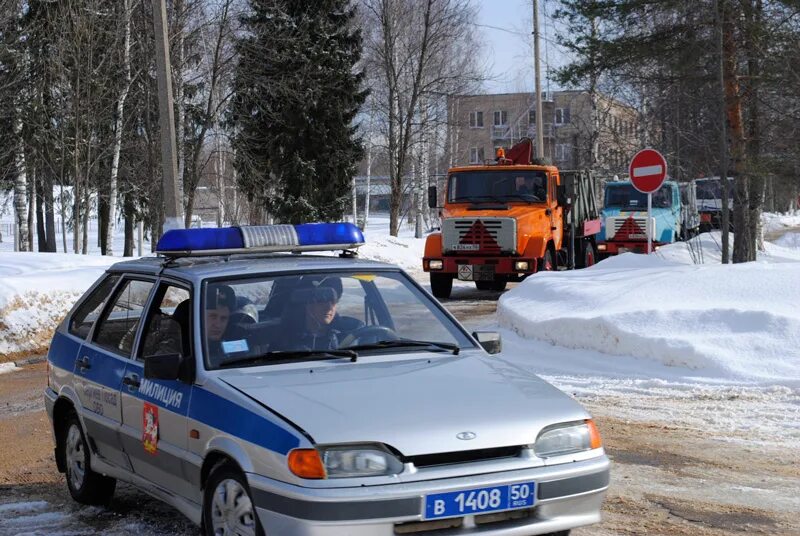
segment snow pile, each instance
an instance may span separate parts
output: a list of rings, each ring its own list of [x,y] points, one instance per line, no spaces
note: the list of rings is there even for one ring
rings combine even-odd
[[[796,249],[800,249],[800,233],[794,232],[790,232],[785,234],[776,240],[773,244],[786,248]]]
[[[414,229],[404,221],[401,226],[398,238],[389,235],[389,219],[388,215],[371,216],[368,224],[364,232],[366,244],[359,248],[359,257],[372,260],[394,264],[408,271],[415,272],[422,272],[422,258],[424,254],[425,238],[418,239],[414,237]]]
[[[36,353],[45,351],[52,335],[53,330],[75,302],[96,279],[117,259],[99,256],[26,252],[22,253],[1,253],[0,258],[0,362],[12,360],[26,353]]]
[[[636,372],[666,367],[681,367],[680,377],[700,377],[713,381],[755,382],[794,386],[800,384],[800,274],[798,262],[759,262],[733,265],[689,264],[676,249],[686,245],[676,244],[659,251],[660,255],[625,254],[610,258],[589,269],[568,272],[540,273],[528,279],[501,297],[498,308],[498,322],[522,336],[569,348],[601,352],[606,363],[600,368],[614,368],[615,356],[632,356],[645,362]],[[569,363],[561,363],[562,370],[569,370]]]
[[[722,238],[720,230],[707,233],[703,233],[687,242],[679,242],[659,248],[654,255],[665,260],[685,264],[721,264]],[[764,242],[765,251],[758,253],[758,261],[767,263],[784,262],[800,262],[800,252],[784,239],[779,239],[775,243]],[[733,248],[734,234],[730,233],[729,249],[732,255]],[[614,262],[615,256],[604,262]]]
[[[787,228],[796,227],[800,227],[800,211],[785,213],[787,214],[763,212],[762,215],[762,223],[764,232],[769,233],[778,232]]]

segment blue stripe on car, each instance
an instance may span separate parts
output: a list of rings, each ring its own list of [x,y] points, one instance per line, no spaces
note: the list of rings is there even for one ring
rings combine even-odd
[[[300,438],[279,424],[262,415],[256,413],[218,395],[198,386],[191,386],[175,381],[146,380],[155,384],[179,391],[183,394],[179,408],[166,404],[175,398],[144,396],[141,392],[134,395],[167,410],[185,414],[185,406],[189,404],[188,417],[236,437],[284,455],[300,444]],[[68,335],[57,332],[54,336],[48,356],[51,365],[72,372],[81,345]],[[119,389],[123,367],[92,367],[91,381],[112,389]],[[128,370],[136,372],[141,376],[143,371],[141,364],[128,362]],[[112,360],[121,359],[102,352],[102,358]],[[91,351],[93,358],[98,358],[99,350]]]

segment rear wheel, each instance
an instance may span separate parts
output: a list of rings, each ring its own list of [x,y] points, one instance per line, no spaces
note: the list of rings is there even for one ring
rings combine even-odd
[[[436,298],[443,299],[449,298],[452,292],[453,278],[451,275],[447,274],[430,273],[430,281],[432,293]]]
[[[507,279],[503,278],[499,278],[492,281],[476,281],[475,283],[477,290],[488,291],[502,291],[506,289],[507,283]]]
[[[67,487],[72,498],[79,503],[90,505],[103,505],[109,503],[113,495],[117,480],[94,472],[91,468],[91,455],[78,416],[73,412],[68,415],[58,447],[62,451],[58,454],[65,462]]]

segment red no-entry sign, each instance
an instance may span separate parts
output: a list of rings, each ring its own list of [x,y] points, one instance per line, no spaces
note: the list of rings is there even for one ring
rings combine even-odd
[[[667,164],[665,158],[657,151],[653,149],[643,149],[636,154],[632,159],[629,168],[629,173],[633,186],[639,191],[643,193],[652,193],[659,189],[665,180],[667,173]]]

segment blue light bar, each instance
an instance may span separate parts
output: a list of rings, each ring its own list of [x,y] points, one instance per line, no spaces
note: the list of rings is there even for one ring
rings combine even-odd
[[[190,229],[178,229],[167,231],[158,242],[156,252],[168,256],[197,256],[236,253],[314,251],[349,249],[356,248],[364,244],[364,238],[360,229],[352,223],[323,223],[292,225],[247,226],[222,228]]]

